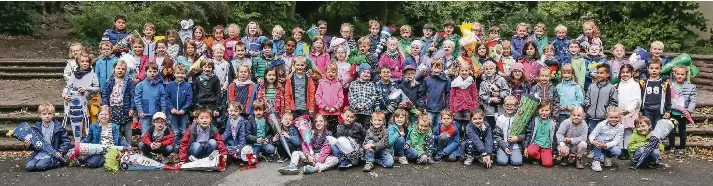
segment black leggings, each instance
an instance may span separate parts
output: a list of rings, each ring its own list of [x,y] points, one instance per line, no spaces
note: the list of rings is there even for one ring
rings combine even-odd
[[[333,133],[331,134],[336,134],[337,130],[337,127],[339,123],[338,120],[338,115],[325,115],[325,119],[327,123],[326,129],[331,132]]]
[[[670,117],[678,121],[677,130],[675,129],[669,133],[668,137],[669,139],[669,149],[673,149],[674,146],[675,148],[675,143],[676,131],[678,131],[679,143],[679,145],[677,149],[685,149],[686,145],[686,137],[687,137],[686,133],[686,129],[688,122],[686,118],[685,120],[685,117],[681,115],[673,115]]]

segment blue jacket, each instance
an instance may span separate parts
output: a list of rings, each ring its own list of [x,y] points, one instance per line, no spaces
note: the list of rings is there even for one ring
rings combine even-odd
[[[511,55],[514,59],[518,59],[523,53],[524,44],[528,41],[528,37],[521,38],[516,35],[514,35],[511,40],[512,46]]]
[[[281,39],[279,40],[272,40],[273,43],[271,52],[273,56],[282,55],[285,53],[285,40],[281,40]],[[324,46],[328,46],[330,45],[326,45]]]
[[[135,90],[134,101],[137,109],[137,113],[143,113],[148,116],[152,115],[157,112],[163,112],[167,109],[166,100],[167,100],[166,91],[162,81],[159,77],[155,77],[153,82],[148,78],[137,84]]]
[[[555,37],[551,44],[554,46],[555,52],[555,56],[558,58],[564,58],[569,54],[568,49],[569,40],[567,36],[565,36],[565,37],[561,39],[557,37]]]
[[[445,108],[447,108],[449,104],[450,88],[450,83],[444,73],[439,76],[430,76],[424,79],[424,84],[426,92],[426,107],[427,111],[434,112],[438,112]]]
[[[118,31],[114,29],[109,29],[105,31],[102,36],[102,40],[106,40],[110,42],[112,45],[116,45],[116,43],[129,35],[129,32],[126,31],[126,29],[123,31]]]
[[[596,67],[592,68],[590,68],[590,64],[594,63],[598,63],[602,64],[607,63],[607,62],[606,58],[597,56],[586,56],[584,57],[585,63],[585,67],[587,71],[586,70],[585,77],[585,83],[584,87],[589,87],[590,83],[591,85],[592,79],[594,77],[590,77],[590,73],[592,72],[596,72]]]
[[[281,136],[281,138],[286,140],[287,144],[290,149],[290,153],[296,151],[301,151],[301,145],[302,141],[300,136],[299,131],[296,126],[292,125],[288,128],[287,134],[288,133],[290,137],[289,138],[285,138]],[[275,147],[282,148],[283,148],[281,143]],[[318,152],[320,151],[316,151],[314,152]]]
[[[426,107],[426,99],[425,101],[426,93],[425,86],[421,83],[417,81],[416,82],[415,86],[411,86],[411,83],[405,80],[401,83],[400,87],[403,92],[409,99],[413,104],[413,108],[422,109]]]
[[[112,56],[108,58],[101,56],[96,60],[95,65],[95,72],[98,78],[99,83],[100,87],[100,91],[103,91],[106,84],[108,78],[112,76],[113,76],[113,67],[117,61],[117,59],[114,55],[110,55]]]
[[[175,109],[179,111],[183,110],[187,113],[191,111],[190,107],[192,104],[193,95],[192,88],[191,84],[185,81],[178,83],[177,80],[169,83],[166,87],[167,97],[168,101],[170,101],[170,106],[169,104],[170,109]]]
[[[582,106],[584,101],[584,94],[582,88],[577,84],[573,81],[563,81],[557,85],[556,89],[556,93],[559,94],[559,106]],[[569,115],[569,111],[565,110],[560,110],[560,114],[564,114]]]
[[[447,146],[443,149],[439,149],[438,145],[434,145],[435,152],[434,150],[435,155],[441,152],[442,151],[445,155],[449,155],[452,153],[457,153],[454,155],[459,155],[459,147],[460,133],[459,135],[460,130],[460,126],[457,121],[453,121],[452,126],[453,127],[455,128],[454,133],[450,138]],[[440,132],[440,123],[436,124],[438,125],[434,125],[433,129],[433,139],[436,140],[439,138]]]
[[[483,123],[483,129],[479,128],[472,124],[467,124],[466,131],[465,140],[470,140],[474,145],[478,152],[485,152],[489,154],[493,154],[493,144],[494,146],[492,131],[491,127],[487,123]]]
[[[98,122],[94,124],[90,125],[88,134],[85,138],[81,140],[82,143],[101,144],[101,136],[102,126],[100,126]],[[112,131],[112,136],[113,142],[115,146],[130,146],[121,135],[118,124],[111,123]]]
[[[54,126],[52,140],[51,145],[55,150],[59,152],[63,155],[66,155],[70,147],[70,140],[68,132],[61,124],[61,123],[55,120],[54,122],[53,120]],[[31,128],[40,134],[42,134],[42,121],[37,121]],[[30,156],[30,160],[37,155],[41,151],[35,149],[33,145],[29,145],[28,150],[34,151]],[[54,156],[55,155],[49,155]]]
[[[247,124],[248,126],[248,120],[244,117],[241,116],[236,127],[237,131],[233,137],[233,133],[232,128],[230,124],[230,120],[226,121],[226,127],[224,133],[220,136],[222,136],[227,147],[228,146],[237,146],[241,148],[246,145],[246,135],[245,128]]]
[[[134,97],[135,86],[132,78],[126,77],[123,80],[124,87],[123,100],[122,113],[128,114],[129,110],[134,109],[135,103],[133,99]],[[106,86],[101,90],[102,105],[110,105],[109,99],[113,89],[113,88],[116,83],[113,74],[107,81]]]
[[[245,137],[248,144],[253,144],[257,143],[258,136],[257,135],[257,125],[256,121],[254,117],[251,117],[245,128],[246,133]],[[268,123],[266,118],[265,120],[265,124],[264,128],[265,132],[265,136],[264,139],[269,141],[272,140],[273,134],[274,136],[274,132],[272,129],[269,122]]]

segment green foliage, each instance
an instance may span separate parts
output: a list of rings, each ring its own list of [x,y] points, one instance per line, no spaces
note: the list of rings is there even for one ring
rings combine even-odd
[[[0,33],[3,33],[17,35],[35,35],[39,33],[40,17],[36,11],[39,4],[36,2],[4,2],[0,4],[0,20],[2,20],[2,23],[0,23]]]

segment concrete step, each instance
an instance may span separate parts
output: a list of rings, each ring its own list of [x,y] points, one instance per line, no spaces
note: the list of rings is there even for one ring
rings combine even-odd
[[[0,72],[14,73],[23,72],[63,72],[64,68],[65,67],[36,67],[16,66],[0,66]]]
[[[0,105],[0,113],[20,112],[23,111],[30,113],[36,113],[37,109],[39,106],[39,104],[28,104],[24,105]],[[63,103],[56,103],[54,104],[56,112],[57,111],[61,111],[64,107]]]
[[[37,67],[43,66],[54,67],[62,67],[66,66],[66,59],[24,59],[4,58],[0,58],[0,66],[21,66],[30,67],[28,66]]]
[[[60,79],[64,78],[62,72],[46,73],[48,72],[42,73],[29,73],[25,72],[19,73],[10,73],[0,72],[0,79],[5,80],[15,80],[36,79]]]

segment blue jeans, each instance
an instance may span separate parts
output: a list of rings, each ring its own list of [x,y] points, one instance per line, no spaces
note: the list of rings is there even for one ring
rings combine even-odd
[[[185,113],[184,115],[177,115],[171,114],[170,116],[170,120],[171,128],[174,132],[174,145],[175,149],[180,149],[180,141],[182,138],[186,130],[189,120],[189,113]]]
[[[404,156],[405,152],[405,147],[406,141],[405,137],[398,137],[395,142],[393,146],[394,152],[394,156]]]
[[[208,140],[210,141],[204,142],[193,142],[190,146],[189,151],[189,155],[191,155],[198,159],[207,157],[212,152],[217,149],[217,141],[213,139]]]
[[[151,157],[152,157],[152,152],[158,154],[160,154],[164,156],[168,156],[173,152],[174,148],[172,145],[164,146],[161,147],[157,149],[151,149],[150,145],[147,145],[142,142],[139,142],[138,147],[142,152],[144,156]]]
[[[255,155],[259,155],[261,153],[265,153],[262,155],[272,155],[276,152],[276,148],[271,144],[256,144],[252,146]]]
[[[87,165],[87,167],[92,168],[96,168],[103,167],[103,166],[105,159],[104,155],[100,155],[98,154],[96,155],[92,155],[88,157],[86,161]]]
[[[393,167],[394,161],[394,156],[389,153],[385,150],[383,150],[379,152],[370,151],[372,152],[365,152],[365,157],[367,162],[375,162],[380,165],[387,168]]]
[[[26,168],[27,171],[40,171],[47,170],[61,166],[60,162],[56,159],[52,157],[47,158],[43,159],[36,159],[34,156],[27,161]]]
[[[608,158],[619,156],[622,152],[621,148],[615,147],[610,147],[606,149],[602,149],[598,148],[594,147],[596,148],[593,148],[593,157],[594,161],[601,161],[602,159],[602,155],[606,156]]]
[[[516,144],[509,144],[509,147],[511,154],[506,154],[505,151],[500,148],[497,151],[496,164],[503,166],[507,166],[508,162],[515,166],[519,166],[523,164],[523,156],[522,151],[519,145],[520,144],[514,143]]]
[[[658,120],[662,119],[662,115],[660,111],[661,110],[650,110],[644,109],[643,111],[643,115],[648,118],[651,122],[651,129],[654,129],[656,125],[657,121],[660,121]]]
[[[146,115],[142,118],[140,118],[141,126],[141,134],[143,134],[147,132],[153,125],[152,120],[152,115]]]
[[[430,112],[430,111],[426,113],[431,121],[431,123],[430,125],[432,129],[434,132],[434,134],[436,130],[439,130],[440,122],[440,113],[438,112]]]
[[[661,153],[660,153],[659,149],[654,149],[650,155],[642,162],[642,165],[651,164],[655,165],[658,164],[658,158],[659,158]],[[633,158],[631,159],[633,163],[637,163],[639,159],[642,155],[644,150],[644,147],[641,147],[635,151]]]
[[[597,125],[599,123],[604,120],[602,119],[589,119],[588,122],[589,127],[588,132],[588,134],[591,134],[593,130]]]
[[[415,161],[419,159],[418,154],[418,153],[414,148],[410,148],[406,150],[405,151],[405,156],[406,156],[408,160]]]

